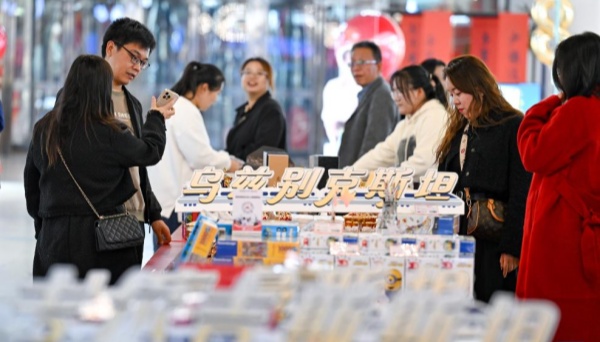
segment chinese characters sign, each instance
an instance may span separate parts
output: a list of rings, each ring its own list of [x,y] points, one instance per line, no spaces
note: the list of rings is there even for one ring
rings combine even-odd
[[[349,166],[341,170],[329,170],[329,178],[324,190],[317,193],[316,187],[325,170],[319,167],[307,169],[291,167],[286,169],[276,188],[269,188],[271,196],[265,199],[266,205],[275,205],[285,199],[289,200],[296,199],[312,201],[315,207],[320,208],[340,199],[347,205],[360,193],[368,200],[377,197],[383,200],[385,188],[391,184],[397,191],[395,196],[399,199],[413,183],[413,170],[405,168],[381,168],[370,174],[365,170],[355,170]],[[414,198],[424,198],[428,200],[448,200],[458,180],[458,175],[450,172],[441,172],[431,169],[420,180],[420,186],[414,194]],[[224,173],[211,166],[204,169],[195,171],[189,185],[184,191],[184,195],[198,195],[200,204],[212,203],[219,194]],[[255,170],[248,166],[236,172],[230,186],[231,190],[261,190],[266,188],[269,178],[273,176],[273,172],[267,167],[261,167]],[[381,200],[376,206],[380,209],[383,205]],[[228,194],[228,198],[232,197],[233,191]]]

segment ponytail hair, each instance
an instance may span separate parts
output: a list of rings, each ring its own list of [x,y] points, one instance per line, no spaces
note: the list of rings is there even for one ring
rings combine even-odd
[[[195,95],[197,87],[202,84],[207,84],[210,91],[216,91],[221,89],[225,80],[224,76],[220,69],[211,64],[205,64],[195,61],[191,61],[185,68],[181,77],[171,89],[178,94],[183,95],[190,92]]]
[[[435,76],[422,67],[417,65],[412,65],[395,72],[391,77],[390,82],[393,88],[393,84],[403,94],[405,99],[410,102],[410,96],[409,91],[412,89],[417,89],[422,88],[425,94],[426,100],[437,99],[445,108],[448,103],[445,92],[440,80]]]

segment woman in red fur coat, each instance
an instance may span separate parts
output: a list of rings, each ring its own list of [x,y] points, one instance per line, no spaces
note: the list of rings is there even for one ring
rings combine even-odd
[[[558,45],[552,70],[554,83],[561,93],[550,97],[533,106],[523,120],[518,133],[518,145],[524,167],[534,174],[527,201],[524,231],[517,289],[517,295],[521,298],[538,298],[551,300],[558,305],[561,311],[561,318],[555,339],[573,341],[600,341],[600,112],[600,36],[587,32],[569,38]]]

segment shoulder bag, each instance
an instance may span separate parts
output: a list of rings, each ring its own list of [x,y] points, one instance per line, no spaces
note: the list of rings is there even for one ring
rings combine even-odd
[[[468,210],[467,215],[467,234],[479,239],[483,239],[489,241],[500,242],[504,228],[505,207],[506,206],[504,202],[488,198],[472,199],[469,188],[465,188],[465,199]]]
[[[144,239],[144,233],[140,226],[139,222],[135,216],[128,214],[127,210],[123,213],[111,215],[99,215],[95,208],[78,183],[71,172],[60,150],[59,155],[66,169],[84,198],[98,219],[95,222],[96,246],[96,251],[108,251],[143,245]]]
[[[467,234],[476,238],[496,242],[500,242],[504,228],[504,221],[506,206],[504,202],[485,197],[477,198],[470,193],[470,189],[468,187],[464,189],[466,204],[468,209],[467,216]],[[463,168],[466,155],[468,137],[468,132],[469,126],[468,123],[464,129],[459,152],[461,171]]]

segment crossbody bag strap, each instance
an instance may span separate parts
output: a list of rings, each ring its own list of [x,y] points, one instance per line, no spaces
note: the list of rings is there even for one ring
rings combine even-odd
[[[78,183],[69,168],[59,148],[58,153],[67,171],[77,187],[84,198],[94,213],[98,218],[98,219],[102,219],[102,218],[98,213],[95,208]]]

